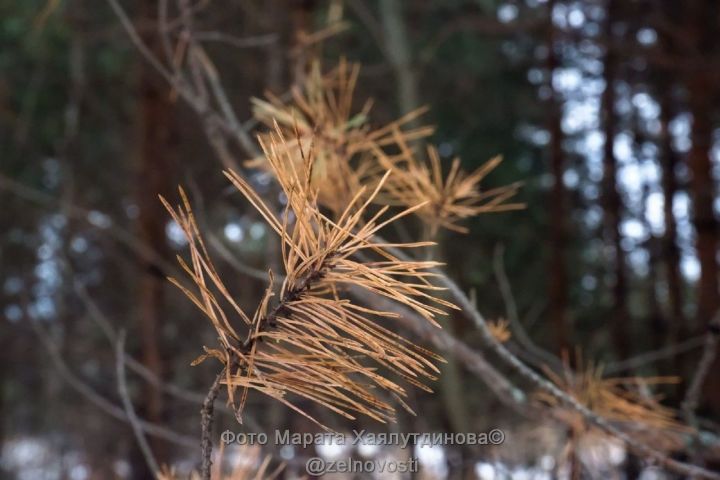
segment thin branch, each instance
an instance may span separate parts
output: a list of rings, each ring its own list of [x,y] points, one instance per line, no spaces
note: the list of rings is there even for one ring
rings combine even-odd
[[[196,42],[193,43],[189,58],[194,67],[196,72],[201,72],[203,77],[208,81],[214,96],[222,112],[221,116],[211,108],[204,95],[197,93],[192,90],[179,69],[172,72],[153,53],[143,41],[134,25],[117,0],[107,0],[130,39],[146,61],[166,80],[195,111],[206,125],[206,132],[215,132],[217,126],[221,126],[223,131],[236,140],[245,151],[252,157],[258,156],[259,152],[252,139],[245,129],[239,123],[213,65],[201,45]],[[187,21],[187,10],[183,15],[183,21]],[[203,86],[198,85],[199,92]],[[211,144],[213,139],[210,137]]]
[[[211,480],[212,455],[212,437],[211,439],[214,407],[214,403],[218,395],[222,379],[225,375],[224,368],[216,377],[203,403],[201,411],[201,425],[202,429],[201,438],[202,460],[201,478],[204,480]]]
[[[126,13],[117,0],[107,0],[107,1],[118,18],[126,32],[135,46],[148,63],[160,74],[165,78],[165,80],[179,91],[184,90],[184,86],[180,82],[152,52],[143,41],[139,33]]]
[[[259,150],[250,136],[242,127],[229,100],[226,92],[222,84],[217,71],[202,47],[195,45],[191,58],[196,59],[203,68],[202,70],[210,86],[210,89],[222,113],[224,120],[224,126],[226,126],[229,133],[234,136],[238,143],[249,153],[254,157],[261,155]]]
[[[373,38],[377,46],[386,58],[389,57],[382,26],[378,20],[375,17],[365,1],[361,0],[348,0],[348,5],[354,12],[360,21],[363,23],[367,30]]]
[[[378,310],[393,312],[399,314],[397,321],[414,332],[424,341],[428,341],[445,354],[452,355],[465,366],[466,370],[481,378],[502,403],[512,408],[519,413],[528,414],[527,396],[516,387],[486,359],[484,355],[458,340],[444,330],[428,325],[423,319],[407,308],[390,300],[358,288],[352,288],[350,292],[352,296],[356,298]]]
[[[90,216],[98,212],[75,204],[69,204],[65,201],[63,211],[66,216],[80,220],[96,227],[98,232],[105,233],[135,253],[141,258],[156,265],[166,274],[177,275],[179,271],[175,265],[167,261],[153,249],[140,240],[136,236],[113,221],[106,227],[99,227],[91,222]],[[60,199],[39,190],[33,188],[4,175],[0,174],[0,189],[4,189],[22,199],[48,209],[56,208],[61,203]]]
[[[159,474],[160,469],[157,461],[148,442],[132,404],[128,390],[125,371],[125,355],[124,351],[125,343],[125,332],[121,331],[115,348],[116,358],[116,371],[118,387],[118,391],[122,401],[127,418],[130,424],[144,458],[148,466],[155,475]]]

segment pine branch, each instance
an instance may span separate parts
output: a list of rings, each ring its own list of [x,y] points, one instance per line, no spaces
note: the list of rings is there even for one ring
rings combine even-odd
[[[385,251],[385,247],[410,248],[427,246],[427,241],[408,244],[377,244],[370,240],[380,229],[422,206],[409,208],[384,220],[385,207],[368,219],[363,215],[387,179],[387,173],[368,195],[361,189],[334,221],[327,217],[317,207],[318,189],[312,185],[312,173],[316,159],[314,151],[291,150],[278,127],[275,136],[269,136],[261,144],[287,198],[287,208],[283,218],[278,218],[243,178],[230,170],[225,174],[260,213],[281,240],[285,273],[277,304],[269,308],[273,295],[273,278],[252,318],[238,306],[214,267],[203,242],[188,200],[181,189],[182,205],[174,209],[163,199],[166,207],[188,238],[191,262],[178,261],[195,285],[195,292],[172,280],[209,318],[218,332],[222,349],[208,349],[197,361],[214,356],[226,366],[223,382],[234,405],[236,389],[241,392],[236,408],[239,421],[250,389],[272,397],[317,423],[315,419],[294,404],[289,394],[307,399],[348,418],[360,413],[383,422],[394,420],[394,406],[383,398],[388,395],[410,410],[401,398],[407,395],[406,388],[388,378],[387,372],[399,376],[405,383],[427,390],[424,380],[434,380],[438,370],[434,363],[439,357],[392,332],[379,323],[398,316],[394,312],[370,309],[354,304],[343,295],[344,290],[354,286],[403,304],[434,325],[434,317],[454,305],[434,295],[440,289],[429,282],[428,269],[437,266],[437,262],[420,262],[399,260]],[[242,340],[234,317],[242,321],[247,333]],[[369,255],[369,261],[356,260],[362,251]]]

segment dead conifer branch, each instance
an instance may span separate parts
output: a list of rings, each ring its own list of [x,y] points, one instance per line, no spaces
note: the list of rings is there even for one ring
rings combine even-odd
[[[208,349],[199,361],[212,355],[226,366],[223,382],[240,418],[249,390],[256,390],[274,398],[316,422],[309,414],[296,406],[291,396],[304,398],[348,418],[361,414],[382,422],[394,420],[394,407],[386,398],[395,398],[405,407],[406,387],[387,377],[390,372],[410,385],[429,390],[424,382],[434,380],[439,370],[434,364],[440,357],[416,345],[381,325],[397,315],[392,312],[369,309],[351,302],[343,293],[350,287],[360,288],[403,305],[434,324],[434,317],[455,306],[435,296],[439,288],[431,284],[429,269],[437,267],[438,263],[400,260],[386,251],[388,247],[400,249],[426,246],[427,242],[404,244],[374,243],[372,239],[382,227],[422,207],[414,206],[385,219],[387,208],[382,208],[368,219],[362,217],[389,175],[384,175],[368,195],[363,187],[333,221],[318,209],[318,189],[312,185],[312,172],[316,161],[315,150],[305,152],[301,144],[296,152],[289,148],[279,127],[275,133],[262,141],[263,150],[287,199],[287,208],[282,218],[278,218],[243,178],[234,172],[226,170],[225,175],[259,212],[281,239],[285,277],[276,296],[271,273],[269,287],[251,319],[240,309],[215,269],[205,247],[188,201],[181,189],[182,205],[173,209],[163,200],[189,241],[190,261],[178,260],[195,285],[195,292],[172,280],[210,319],[219,336],[222,349]],[[238,317],[246,333],[238,334]],[[374,259],[367,261],[357,260],[360,254]]]

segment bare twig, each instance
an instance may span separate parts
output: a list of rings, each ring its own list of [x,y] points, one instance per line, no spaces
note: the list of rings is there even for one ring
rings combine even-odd
[[[214,402],[218,395],[222,378],[225,376],[225,370],[223,370],[216,377],[203,403],[201,411],[201,425],[202,429],[201,438],[202,460],[201,478],[204,480],[211,480],[212,455],[212,437],[211,439],[214,406]]]
[[[259,280],[263,282],[267,282],[268,275],[266,271],[254,268],[239,261],[229,250],[215,234],[208,230],[208,234],[207,234],[210,245],[219,253],[221,257],[237,271],[252,278]],[[284,278],[278,274],[274,275],[282,281]]]
[[[179,91],[185,91],[185,88],[180,81],[152,52],[143,41],[139,33],[126,13],[117,0],[107,0],[109,4],[121,23],[126,32],[135,46],[148,63],[160,74],[164,77],[166,81]]]
[[[367,2],[360,0],[348,0],[348,7],[353,10],[357,17],[364,25],[374,40],[377,46],[387,58],[388,56],[387,49],[382,25],[380,23],[375,17],[369,8]]]
[[[218,125],[229,136],[237,141],[240,146],[252,157],[258,156],[259,150],[248,133],[239,122],[231,105],[214,67],[207,54],[199,43],[192,41],[192,31],[186,31],[187,39],[191,44],[188,59],[195,74],[195,82],[198,92],[194,91],[180,69],[176,67],[171,70],[159,59],[153,53],[144,42],[127,14],[117,0],[107,0],[132,42],[144,58],[196,112],[206,125],[206,132],[216,132]],[[222,115],[212,109],[203,93],[204,81],[208,82],[214,97],[221,110]],[[192,11],[186,9],[181,16],[182,23],[186,30]],[[167,24],[163,30],[168,29]]]
[[[124,351],[125,341],[125,332],[121,331],[117,341],[115,350],[116,356],[116,371],[118,387],[118,391],[122,401],[127,419],[130,424],[144,458],[151,471],[156,475],[160,470],[158,463],[151,449],[139,420],[133,407],[128,390],[125,372],[125,355]]]

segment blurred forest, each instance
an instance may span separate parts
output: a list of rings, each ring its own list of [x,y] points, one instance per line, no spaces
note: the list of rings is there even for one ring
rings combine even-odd
[[[397,0],[179,1],[0,0],[0,411],[1,479],[150,479],[118,391],[118,364],[126,366],[129,393],[158,461],[187,471],[199,463],[200,405],[218,370],[211,360],[193,368],[189,363],[218,340],[213,327],[165,276],[182,277],[174,257],[186,253],[187,241],[158,199],[158,193],[176,203],[178,184],[186,187],[219,269],[238,302],[252,311],[267,287],[266,270],[280,271],[279,242],[253,207],[230,187],[221,169],[231,167],[246,175],[260,193],[281,203],[271,179],[243,166],[259,153],[254,135],[268,128],[254,117],[251,99],[271,93],[286,101],[316,56],[328,71],[342,58],[362,64],[355,94],[355,109],[372,97],[372,124],[382,125],[427,104],[429,111],[412,123],[436,127],[431,139],[447,168],[456,155],[470,172],[498,154],[505,159],[481,184],[487,188],[523,182],[516,199],[525,209],[481,215],[463,222],[469,232],[442,231],[436,251],[446,270],[488,320],[508,320],[507,348],[537,371],[556,372],[551,378],[594,366],[607,378],[636,378],[640,390],[658,392],[675,417],[698,433],[665,450],[669,457],[717,469],[720,463],[720,360],[714,354],[720,329],[718,280],[720,147],[720,3],[712,0],[459,0],[414,2]],[[409,399],[418,416],[401,415],[397,426],[386,427],[364,418],[353,422],[319,412],[332,428],[428,432],[483,431],[501,427],[508,437],[502,447],[444,448],[421,457],[422,478],[680,478],[607,441],[613,448],[603,459],[578,454],[577,430],[543,415],[521,415],[479,372],[486,361],[532,397],[533,386],[485,348],[476,324],[455,312],[443,326],[455,343],[434,344],[415,331],[405,335],[448,358],[433,394],[415,390]],[[308,420],[260,394],[249,395],[244,426],[238,425],[220,393],[214,438],[222,431],[318,431]],[[216,111],[200,109],[167,66],[164,74],[146,58],[150,56],[172,66],[187,32],[202,48],[205,70],[184,69],[187,80],[204,74]],[[396,240],[420,240],[423,227],[411,219],[386,234]],[[296,478],[292,451],[264,451],[288,462],[285,478]],[[584,466],[561,462],[563,455],[580,458]],[[656,385],[642,378],[678,377]],[[116,349],[124,335],[126,352]]]

